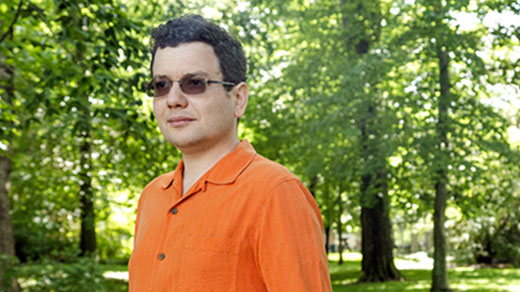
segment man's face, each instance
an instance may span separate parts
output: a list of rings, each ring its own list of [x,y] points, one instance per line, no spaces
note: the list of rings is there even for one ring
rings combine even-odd
[[[247,86],[243,83],[236,86],[228,93],[222,84],[207,84],[205,92],[196,94],[189,94],[182,91],[178,82],[175,82],[167,95],[154,98],[153,105],[154,112],[160,129],[166,140],[178,148],[183,154],[194,153],[229,144],[236,140],[236,119],[243,115],[247,101]],[[191,42],[172,47],[159,48],[156,52],[153,66],[154,78],[177,80],[189,75],[199,76],[211,80],[223,81],[218,60],[212,47],[202,42]]]

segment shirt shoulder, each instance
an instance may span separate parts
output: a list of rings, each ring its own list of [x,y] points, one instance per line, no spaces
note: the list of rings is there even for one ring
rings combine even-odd
[[[252,162],[245,170],[242,174],[240,179],[250,185],[256,186],[256,190],[261,192],[269,197],[278,192],[272,190],[278,189],[280,185],[288,183],[297,189],[305,192],[306,189],[300,179],[283,165],[266,158],[258,154],[256,154]]]
[[[276,184],[286,180],[290,180],[294,179],[299,180],[293,173],[284,166],[276,162],[262,156],[263,155],[256,154],[255,158],[244,174],[253,178],[262,178],[266,181],[271,182],[271,184]]]

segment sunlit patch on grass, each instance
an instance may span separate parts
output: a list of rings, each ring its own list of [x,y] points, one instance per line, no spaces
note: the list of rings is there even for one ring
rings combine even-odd
[[[345,252],[344,251],[343,256],[344,261],[360,261],[362,260],[362,256],[361,253],[357,252]],[[328,258],[331,261],[339,261],[339,253],[335,252],[336,253],[329,253]]]
[[[118,271],[107,271],[103,273],[103,277],[107,279],[114,279],[119,280],[128,281],[128,272]]]
[[[430,288],[430,284],[428,281],[424,280],[423,281],[415,282],[404,287],[406,289],[404,290],[415,291],[421,291],[425,289],[429,289]]]
[[[520,269],[501,269],[485,268],[463,267],[459,267],[449,271],[449,276],[451,280],[451,286],[457,290],[466,291],[501,291],[520,292]]]

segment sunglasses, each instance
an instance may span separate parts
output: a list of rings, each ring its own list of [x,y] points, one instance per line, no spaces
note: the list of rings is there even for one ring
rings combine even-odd
[[[183,93],[193,95],[201,94],[205,92],[207,88],[208,84],[220,84],[225,85],[232,86],[236,85],[236,83],[221,81],[209,80],[203,77],[194,75],[187,75],[178,80],[172,80],[164,78],[158,78],[153,80],[147,84],[145,86],[146,91],[149,96],[158,97],[167,96],[173,86],[174,82],[178,82],[181,89]]]

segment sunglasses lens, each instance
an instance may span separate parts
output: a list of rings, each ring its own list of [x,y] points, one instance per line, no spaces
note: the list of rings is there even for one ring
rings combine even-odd
[[[201,94],[205,92],[206,88],[206,81],[204,78],[200,77],[185,77],[180,80],[180,86],[182,91],[187,94]]]
[[[207,81],[204,77],[191,76],[187,76],[178,81],[181,89],[184,93],[189,94],[201,94],[205,92],[206,88]],[[160,97],[168,95],[175,81],[164,79],[160,79],[152,81],[151,86],[147,86],[147,91],[149,95],[153,95],[155,97]]]
[[[156,98],[157,97],[163,96],[168,94],[171,88],[171,82],[170,82],[166,80],[155,80],[157,81],[153,81],[153,94]]]

